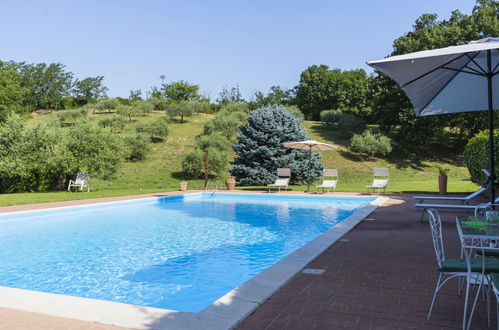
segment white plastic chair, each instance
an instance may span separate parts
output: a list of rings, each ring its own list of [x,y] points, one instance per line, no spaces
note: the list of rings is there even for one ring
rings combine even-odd
[[[326,188],[329,193],[329,189],[335,190],[339,177],[337,169],[324,169],[323,172],[323,182],[319,185],[316,186],[317,190],[321,189],[321,187],[324,193]],[[327,178],[333,178],[331,179],[325,179]]]
[[[281,188],[287,189],[291,175],[291,172],[289,168],[278,168],[277,170],[277,174],[278,178],[276,180],[273,184],[268,184],[269,190],[269,194],[270,192],[270,188],[274,187],[278,189],[279,193]]]
[[[85,172],[79,172],[77,175],[75,180],[70,180],[68,186],[68,191],[71,192],[71,188],[74,187],[76,187],[80,189],[80,191],[83,191],[83,187],[87,187],[87,192],[91,191],[90,190],[88,183],[88,174]]]
[[[382,188],[385,194],[389,179],[389,173],[388,168],[374,168],[373,171],[373,183],[370,185],[366,186],[367,190],[368,193],[370,189],[374,191],[373,192],[377,190],[379,192]]]

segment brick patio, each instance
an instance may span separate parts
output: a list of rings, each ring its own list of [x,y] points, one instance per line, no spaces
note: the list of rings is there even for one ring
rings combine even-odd
[[[391,201],[368,216],[376,221],[363,221],[340,241],[332,246],[307,267],[327,270],[321,275],[299,274],[273,296],[243,322],[237,329],[323,329],[340,328],[357,329],[391,328],[395,329],[408,328],[418,329],[461,328],[463,301],[457,294],[457,280],[449,282],[440,293],[430,321],[426,317],[437,278],[436,264],[428,224],[419,222],[419,212],[414,210],[412,196],[392,196]],[[442,212],[446,257],[459,257],[459,243],[455,223],[455,214],[450,212]],[[487,328],[485,308],[481,301],[473,320],[472,329]],[[492,326],[495,326],[495,313],[492,317]]]
[[[322,275],[298,274],[243,322],[237,329],[323,329],[342,328],[357,329],[392,328],[435,329],[460,328],[463,303],[463,299],[457,296],[456,281],[449,283],[439,295],[431,320],[426,321],[426,315],[437,278],[435,259],[428,224],[419,222],[419,213],[413,209],[412,195],[392,196],[390,201],[370,215],[375,221],[364,221],[307,266],[326,270]],[[114,329],[92,323],[0,308],[0,329]],[[455,213],[443,212],[443,230],[447,257],[459,256],[459,244],[454,221]],[[473,323],[473,329],[487,328],[484,305],[480,301]],[[495,326],[495,315],[492,315],[492,326]]]

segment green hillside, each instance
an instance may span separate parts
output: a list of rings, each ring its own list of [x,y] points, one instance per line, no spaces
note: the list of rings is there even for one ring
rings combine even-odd
[[[183,123],[173,122],[169,124],[170,132],[168,138],[162,142],[153,144],[151,151],[145,160],[136,162],[127,162],[110,181],[91,178],[90,183],[92,191],[88,193],[55,192],[6,194],[0,195],[0,206],[10,205],[101,197],[178,190],[180,180],[185,180],[181,172],[181,163],[183,156],[194,143],[195,136],[202,132],[203,124],[213,116],[208,114],[198,114]],[[340,175],[337,191],[354,192],[364,192],[366,184],[370,183],[373,167],[389,167],[391,177],[388,192],[424,192],[433,193],[437,191],[437,165],[450,167],[448,191],[455,193],[474,191],[477,187],[468,180],[468,171],[463,165],[462,157],[453,157],[451,162],[447,159],[409,160],[399,156],[395,150],[387,159],[366,160],[348,151],[348,139],[328,126],[314,121],[305,121],[303,126],[315,140],[338,145],[338,150],[324,152],[322,160],[328,168],[338,168]],[[33,115],[27,119],[26,125],[34,125],[54,119],[55,115]],[[127,125],[124,131],[132,131],[138,122],[156,120],[165,114],[156,112]],[[201,189],[204,181],[188,179],[188,189]],[[99,119],[113,114],[92,115],[90,121],[94,123]],[[306,186],[290,186],[294,190],[304,190]],[[254,189],[259,187],[244,187],[240,189]]]

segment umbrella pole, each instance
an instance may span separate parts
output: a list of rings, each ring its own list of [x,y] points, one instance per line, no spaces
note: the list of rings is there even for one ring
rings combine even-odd
[[[312,146],[309,146],[309,172],[311,169],[311,160],[312,150]],[[307,192],[310,192],[310,177],[308,174],[307,179]],[[310,175],[310,172],[309,173]]]
[[[494,154],[495,156],[494,147],[494,122],[493,103],[493,99],[492,80],[493,74],[492,69],[491,50],[487,50],[487,62],[488,70],[487,74],[488,96],[488,110],[489,132],[489,149],[490,175],[489,179],[490,191],[491,196],[490,203],[494,205],[496,192],[495,189],[495,182],[496,178],[495,173],[495,165]]]

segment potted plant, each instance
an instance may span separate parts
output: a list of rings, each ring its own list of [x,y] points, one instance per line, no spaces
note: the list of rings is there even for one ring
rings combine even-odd
[[[187,183],[186,181],[182,181],[181,183],[180,181],[180,191],[186,191],[187,189]]]
[[[226,180],[226,184],[227,190],[234,190],[235,188],[236,182],[234,177],[228,177]]]
[[[438,167],[439,177],[438,175],[439,188],[439,194],[441,195],[445,195],[447,192],[447,175],[450,169],[440,166]]]

